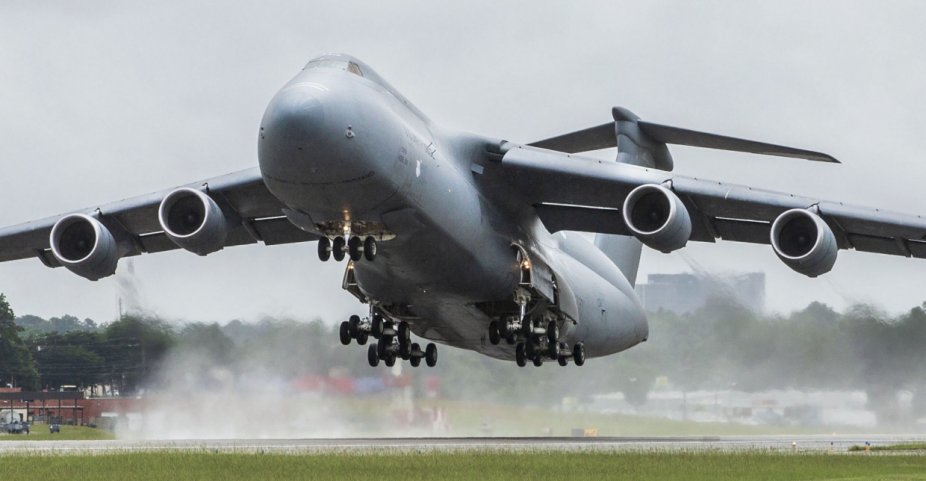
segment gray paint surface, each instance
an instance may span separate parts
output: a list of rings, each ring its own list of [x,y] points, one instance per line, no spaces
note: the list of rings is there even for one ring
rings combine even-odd
[[[916,3],[864,3],[845,10],[836,3],[778,2],[768,5],[607,2],[568,10],[540,5],[467,5],[425,10],[410,2],[371,7],[366,2],[328,6],[281,2],[271,9],[258,4],[218,9],[213,5],[162,4],[132,7],[86,2],[81,6],[6,4],[0,19],[4,41],[2,103],[4,178],[17,179],[0,192],[0,224],[5,225],[253,166],[255,129],[263,106],[292,68],[326,49],[353,51],[376,66],[435,119],[467,129],[502,134],[513,140],[529,141],[600,123],[611,105],[628,105],[649,119],[737,136],[817,148],[835,154],[845,164],[837,169],[799,162],[673,148],[679,173],[887,208],[919,204],[922,163],[918,145],[926,104],[920,85],[925,66],[920,55],[922,7]],[[178,252],[136,261],[137,304],[170,317],[223,320],[267,314],[339,318],[355,310],[354,300],[323,279],[340,276],[339,268],[314,261],[311,250],[297,245],[272,249],[230,250],[196,261],[198,269],[189,270],[190,257]],[[694,244],[684,252],[712,271],[761,267],[769,273],[770,303],[777,309],[797,308],[816,298],[841,306],[864,299],[898,311],[919,303],[924,273],[918,264],[893,257],[842,254],[835,270],[820,282],[797,278],[765,248],[731,243],[722,249]],[[66,311],[103,320],[114,315],[123,277],[93,285],[52,270],[36,270],[31,261],[5,265],[0,277],[19,312],[58,315]],[[683,257],[644,251],[643,273],[687,269]],[[619,30],[625,38],[647,39],[627,50],[614,35]],[[486,26],[474,37],[473,24]],[[568,98],[569,109],[554,100]]]

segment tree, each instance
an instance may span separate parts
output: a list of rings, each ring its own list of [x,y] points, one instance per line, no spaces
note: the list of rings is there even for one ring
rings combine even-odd
[[[29,350],[19,335],[21,328],[15,324],[15,315],[4,294],[0,294],[0,385],[10,385],[19,386],[29,389],[36,389],[38,382],[38,374]]]

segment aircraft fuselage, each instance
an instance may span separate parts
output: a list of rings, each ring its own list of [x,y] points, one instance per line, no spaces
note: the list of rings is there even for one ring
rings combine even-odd
[[[488,151],[502,144],[501,140],[442,130],[367,67],[337,55],[330,62],[351,61],[350,69],[308,66],[278,92],[268,106],[260,127],[259,158],[262,175],[269,190],[291,210],[286,215],[303,230],[328,236],[371,235],[380,240],[376,260],[351,262],[349,274],[362,296],[398,320],[407,321],[415,335],[505,359],[514,359],[514,345],[492,345],[486,338],[490,321],[505,322],[518,294],[525,291],[524,259],[533,264],[534,278],[549,273],[555,290],[533,289],[535,298],[547,291],[547,301],[531,303],[532,315],[561,324],[562,338],[569,345],[582,341],[590,357],[621,351],[647,339],[646,318],[628,280],[612,261],[579,233],[549,234],[532,208],[509,189],[482,179],[483,170],[494,168],[487,160]]]

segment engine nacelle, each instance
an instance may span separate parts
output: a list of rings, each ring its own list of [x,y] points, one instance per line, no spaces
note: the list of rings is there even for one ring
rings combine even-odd
[[[167,195],[160,204],[158,216],[161,227],[170,240],[183,249],[203,256],[222,249],[225,245],[228,233],[227,222],[222,210],[214,200],[202,191],[190,188],[179,188]]]
[[[662,185],[650,184],[644,184],[632,190],[625,200],[622,211],[625,222],[633,235],[646,245],[662,252],[667,253],[684,247],[690,238],[692,227],[690,216],[682,201],[670,190]]]
[[[119,260],[121,256],[118,244],[110,231],[98,220],[88,215],[82,214],[72,214],[59,219],[53,226],[50,236],[50,245],[53,254],[60,264],[76,274],[94,281],[114,274]]]
[[[777,256],[787,265],[794,270],[810,277],[816,277],[830,271],[834,265],[837,257],[838,248],[834,234],[828,225],[817,215],[810,211],[803,209],[791,209],[779,215],[773,223],[771,229],[771,244]]]

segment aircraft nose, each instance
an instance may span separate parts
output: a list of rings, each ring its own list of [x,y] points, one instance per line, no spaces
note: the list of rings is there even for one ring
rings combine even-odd
[[[305,149],[320,139],[323,135],[323,127],[325,119],[325,113],[322,101],[323,91],[311,86],[297,84],[280,91],[271,102],[265,112],[261,125],[261,142],[269,140],[273,143]]]

